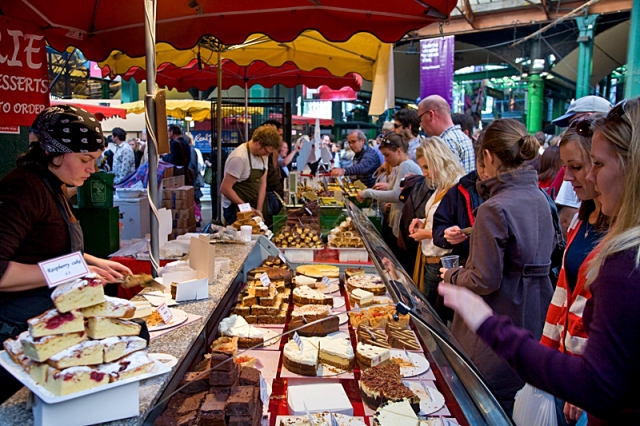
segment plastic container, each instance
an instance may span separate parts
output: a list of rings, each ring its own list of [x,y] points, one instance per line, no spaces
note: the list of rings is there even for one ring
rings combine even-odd
[[[220,264],[220,273],[228,273],[230,270],[230,258],[224,257],[217,257],[216,256],[215,261],[216,266]]]
[[[90,177],[86,180],[82,186],[78,187],[77,197],[78,199],[78,206],[81,208],[112,208],[115,189],[114,186],[114,181],[115,175],[102,172],[97,172],[90,175]]]
[[[243,225],[240,227],[241,237],[241,241],[247,243],[251,241],[252,231],[252,227],[248,225]]]

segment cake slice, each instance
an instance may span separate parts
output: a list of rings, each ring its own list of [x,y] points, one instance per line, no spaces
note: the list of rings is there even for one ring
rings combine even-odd
[[[303,344],[302,350],[292,339],[288,341],[283,350],[283,365],[291,372],[306,376],[316,376],[318,368],[318,338],[310,337],[312,338],[301,337]]]
[[[387,323],[386,330],[388,337],[388,342],[392,348],[412,350],[421,350],[421,346],[416,339],[415,333],[411,330],[397,325],[390,321]]]
[[[111,382],[128,379],[140,375],[148,373],[154,370],[155,366],[155,362],[147,356],[146,352],[142,351],[137,351],[115,362],[98,365],[97,370],[109,376]]]
[[[311,265],[301,265],[296,268],[296,273],[316,278],[322,278],[325,276],[329,278],[339,278],[340,271],[339,267],[333,265],[319,264],[315,264]]]
[[[10,357],[15,363],[19,364],[22,356],[24,356],[22,345],[22,340],[26,339],[29,335],[28,331],[23,332],[14,339],[11,338],[7,339],[3,342],[3,346],[5,350]]]
[[[109,383],[109,375],[86,366],[69,367],[63,370],[59,370],[49,367],[44,385],[47,390],[56,396],[62,396],[86,390]]]
[[[212,343],[211,348],[211,352],[221,352],[228,353],[235,356],[238,350],[238,337],[232,336],[234,337],[221,336]]]
[[[86,326],[86,332],[89,337],[93,339],[102,339],[117,336],[130,336],[139,335],[141,328],[140,324],[130,321],[113,318],[94,317],[92,318],[88,318]]]
[[[87,340],[62,351],[50,357],[47,362],[50,366],[60,370],[71,367],[78,366],[96,365],[103,363],[103,344],[99,341]]]
[[[293,283],[297,286],[305,285],[312,288],[315,287],[316,283],[318,283],[318,281],[316,278],[308,277],[304,275],[297,275],[297,276],[293,278]]]
[[[387,362],[390,358],[390,351],[389,349],[358,342],[356,349],[356,359],[358,364],[362,370]]]
[[[356,302],[360,308],[369,306],[375,304],[374,298],[374,294],[371,292],[359,288],[355,288],[351,293],[350,301],[353,306]]]
[[[336,336],[334,337],[326,337],[320,339],[320,348],[319,361],[323,363],[343,370],[350,371],[353,367],[355,360],[355,355],[349,339],[346,337]]]
[[[83,308],[101,303],[105,300],[104,295],[103,282],[94,273],[83,278],[79,279],[57,286],[53,291],[51,295],[54,304],[58,310],[63,313],[76,309]]]
[[[200,410],[200,424],[210,426],[226,426],[225,416],[226,398],[221,398],[215,393],[211,393],[206,396]]]
[[[345,270],[345,276],[347,279],[353,276],[364,276],[365,272],[364,268],[353,268],[347,267]]]
[[[221,335],[231,337],[238,337],[238,347],[252,347],[264,343],[264,330],[250,325],[247,322],[244,318],[236,315],[231,315],[231,316],[222,320],[219,325],[219,330]]]
[[[20,364],[23,368],[35,382],[39,384],[43,384],[46,380],[46,376],[49,366],[47,363],[41,363],[33,360],[24,355],[20,356]]]
[[[144,339],[137,336],[115,336],[100,340],[103,346],[103,363],[109,363],[132,353],[143,349],[147,347],[147,341]]]
[[[39,338],[35,338],[28,336],[22,340],[22,348],[25,355],[34,360],[40,362],[45,362],[52,356],[62,351],[83,341],[87,340],[87,335],[84,331],[82,332],[69,333],[57,335],[46,336]]]
[[[339,320],[338,316],[332,315],[329,307],[325,305],[305,305],[292,311],[292,316],[289,325],[289,330],[297,329],[298,334],[302,336],[325,336],[331,333],[339,331]],[[320,322],[306,326],[304,325],[312,323],[322,318]]]
[[[373,426],[390,426],[395,425],[418,426],[420,421],[411,406],[410,401],[406,399],[404,399],[397,401],[389,401],[381,405],[376,411],[373,418]]]
[[[84,319],[79,310],[74,310],[64,313],[59,312],[57,309],[50,309],[42,314],[27,321],[30,334],[35,338],[52,335],[84,331]]]
[[[298,286],[293,291],[293,301],[295,305],[301,306],[311,304],[324,305],[333,306],[333,297],[326,295],[321,292],[312,289],[307,286]]]
[[[123,318],[131,318],[135,315],[136,308],[135,304],[127,300],[109,296],[105,296],[105,301],[102,303],[81,309],[81,313],[85,318],[96,317]]]
[[[384,348],[390,348],[388,341],[388,337],[384,331],[385,330],[373,328],[361,323],[358,327],[357,331],[357,335],[358,341],[364,343]]]

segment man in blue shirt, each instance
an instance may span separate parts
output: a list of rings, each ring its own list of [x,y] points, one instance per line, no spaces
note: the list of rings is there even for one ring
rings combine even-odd
[[[363,132],[358,130],[353,130],[348,136],[347,141],[350,147],[355,154],[353,161],[353,165],[344,169],[340,168],[335,168],[331,170],[331,176],[351,176],[365,184],[369,188],[373,187],[375,180],[372,174],[380,167],[381,163],[379,158],[374,149],[368,146],[366,142],[366,138]]]

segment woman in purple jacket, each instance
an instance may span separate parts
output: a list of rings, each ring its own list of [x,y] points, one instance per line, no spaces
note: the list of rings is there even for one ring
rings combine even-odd
[[[607,234],[596,248],[597,254],[589,267],[587,283],[593,295],[586,303],[582,319],[589,338],[583,357],[575,357],[541,345],[528,331],[515,327],[508,318],[498,315],[478,296],[463,288],[442,284],[438,290],[445,299],[445,304],[455,310],[473,331],[516,371],[522,379],[533,385],[586,410],[589,415],[589,425],[608,424],[614,425],[637,424],[640,417],[640,400],[637,396],[637,385],[640,379],[640,314],[640,273],[639,258],[640,250],[640,112],[640,100],[636,98],[618,103],[604,119],[599,119],[594,125],[591,154],[593,165],[587,178],[595,184],[603,214],[614,218],[614,222]]]

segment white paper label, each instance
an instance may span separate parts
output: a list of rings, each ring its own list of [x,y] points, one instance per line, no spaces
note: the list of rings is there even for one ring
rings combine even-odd
[[[293,339],[295,343],[299,346],[300,350],[304,349],[303,348],[303,343],[297,332],[294,332]]]
[[[90,272],[88,267],[81,252],[79,251],[71,254],[37,263],[41,270],[49,287],[52,288],[63,283],[85,276]]]
[[[281,260],[285,265],[286,263],[287,262],[285,257],[283,253],[281,251],[278,255]]]
[[[330,411],[329,414],[331,421],[331,426],[340,426],[333,412]]]
[[[267,385],[261,373],[260,376],[260,397],[262,402],[264,406],[268,405],[269,401],[269,397],[268,392]]]
[[[239,204],[238,207],[240,212],[248,212],[252,211],[252,209],[250,203],[242,203],[244,204]]]
[[[168,308],[166,303],[162,303],[162,304],[158,306],[157,310],[165,324],[169,324],[173,316],[173,315],[170,309]]]
[[[271,281],[266,272],[260,276],[260,280],[263,286],[269,286],[271,285]]]
[[[312,416],[307,407],[305,402],[303,400],[303,404],[306,414],[308,418],[308,420],[311,425],[315,425],[315,423]]]
[[[328,277],[327,276],[323,276],[322,281],[322,283],[326,285],[328,287],[330,285],[330,281]]]

